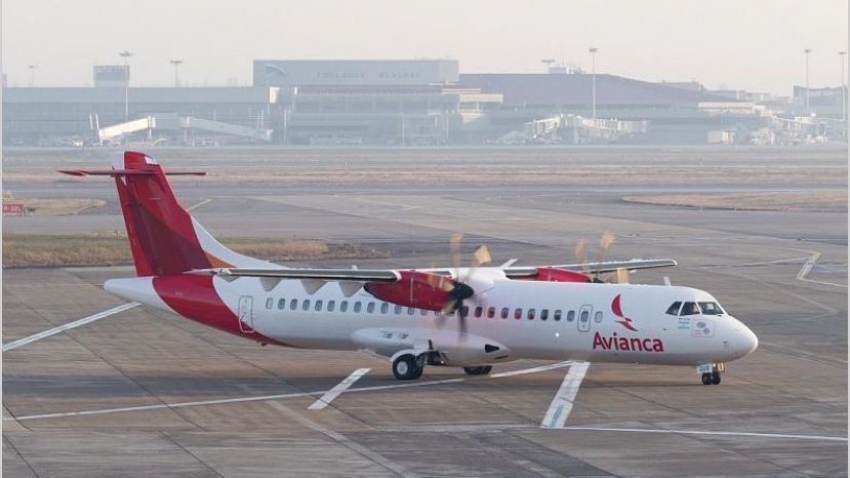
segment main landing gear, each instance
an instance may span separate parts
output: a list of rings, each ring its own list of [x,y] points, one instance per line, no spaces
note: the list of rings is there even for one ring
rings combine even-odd
[[[446,364],[440,361],[437,356],[430,355],[427,353],[421,354],[417,356],[412,353],[405,353],[395,358],[392,364],[392,371],[395,378],[399,380],[414,380],[420,378],[423,372],[425,365],[443,366]],[[493,367],[489,365],[483,366],[473,366],[463,367],[464,372],[468,375],[474,376],[481,375],[486,375],[490,373]]]
[[[716,364],[701,364],[698,368],[698,372],[701,372],[701,380],[703,385],[716,385],[721,383],[721,372],[725,371],[724,363],[718,363]]]
[[[493,367],[488,365],[486,366],[479,366],[463,367],[464,372],[468,375],[474,376],[477,375],[486,375],[490,373]]]
[[[414,380],[419,378],[423,372],[426,358],[424,354],[417,357],[412,354],[405,354],[396,358],[393,362],[392,369],[394,377],[399,380]]]

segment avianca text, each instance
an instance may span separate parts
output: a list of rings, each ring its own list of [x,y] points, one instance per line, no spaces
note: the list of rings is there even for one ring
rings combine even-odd
[[[604,336],[597,331],[594,336],[592,349],[597,350],[608,350],[638,352],[664,352],[664,346],[662,340],[655,338],[635,338],[619,337],[615,331],[611,337]]]

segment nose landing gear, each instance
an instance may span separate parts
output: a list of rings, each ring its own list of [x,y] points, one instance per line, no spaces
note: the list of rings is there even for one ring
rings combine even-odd
[[[724,363],[717,363],[715,364],[702,364],[698,366],[698,372],[701,373],[701,380],[703,385],[716,385],[721,383],[721,372],[725,371]]]

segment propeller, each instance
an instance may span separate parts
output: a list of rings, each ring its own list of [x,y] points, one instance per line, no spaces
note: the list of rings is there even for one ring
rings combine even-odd
[[[461,278],[461,243],[464,235],[460,233],[453,233],[450,239],[450,248],[454,270],[454,282],[442,281],[441,289],[448,293],[449,298],[442,310],[442,317],[458,313],[460,333],[465,335],[466,329],[466,323],[463,302],[475,295],[475,290],[467,283],[476,269],[481,266],[490,263],[492,259],[486,244],[479,246],[474,253],[469,267],[466,274]]]
[[[586,239],[581,238],[575,243],[574,252],[576,259],[580,263],[584,274],[591,278],[591,282],[600,283],[609,282],[608,280],[600,279],[598,271],[595,273],[590,270],[586,249]],[[607,230],[601,237],[597,250],[596,263],[604,262],[609,249],[615,240],[614,234]],[[617,280],[623,277],[623,273],[618,271],[617,276]]]

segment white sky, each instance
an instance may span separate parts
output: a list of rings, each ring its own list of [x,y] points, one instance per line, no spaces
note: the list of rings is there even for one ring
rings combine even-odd
[[[37,86],[83,86],[91,84],[93,64],[120,64],[119,50],[133,51],[131,84],[139,86],[173,86],[174,69],[167,60],[177,58],[185,60],[180,70],[182,81],[194,85],[251,84],[252,59],[379,59],[458,58],[461,72],[543,72],[542,58],[556,58],[589,69],[588,46],[598,47],[597,71],[652,81],[696,80],[713,89],[721,86],[790,95],[793,84],[805,84],[805,48],[810,47],[810,86],[840,85],[841,63],[838,51],[848,49],[848,0],[444,0],[412,1],[398,0],[134,0],[2,0],[2,66],[10,85],[26,86],[30,79],[29,64],[37,63],[36,82]]]

